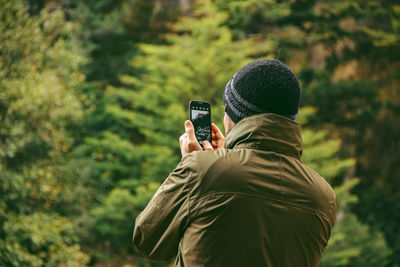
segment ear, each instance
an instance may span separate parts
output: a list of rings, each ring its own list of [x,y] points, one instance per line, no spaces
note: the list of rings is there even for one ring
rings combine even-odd
[[[225,111],[224,116],[224,124],[225,132],[225,136],[227,136],[230,131],[235,124],[230,118]]]

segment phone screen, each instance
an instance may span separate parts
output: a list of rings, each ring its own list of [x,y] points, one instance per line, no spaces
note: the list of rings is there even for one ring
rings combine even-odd
[[[195,135],[199,143],[202,145],[203,141],[208,140],[211,144],[211,114],[210,107],[208,106],[192,106],[190,110],[191,114],[191,120],[194,126],[195,130]]]

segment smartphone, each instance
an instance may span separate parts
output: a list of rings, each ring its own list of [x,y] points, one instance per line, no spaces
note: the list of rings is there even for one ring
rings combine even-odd
[[[194,126],[195,131],[195,135],[197,139],[201,146],[203,146],[203,141],[208,140],[211,144],[212,142],[211,117],[211,107],[209,102],[205,101],[196,100],[192,100],[189,104],[189,117]]]

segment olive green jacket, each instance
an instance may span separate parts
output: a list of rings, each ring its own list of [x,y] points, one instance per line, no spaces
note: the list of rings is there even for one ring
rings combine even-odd
[[[318,266],[335,221],[336,204],[334,192],[328,183],[320,175],[300,162],[302,152],[301,129],[297,122],[275,114],[262,114],[245,118],[233,127],[226,139],[225,148],[215,151],[203,151],[191,153],[183,157],[181,162],[160,187],[145,209],[136,219],[133,238],[135,245],[143,255],[153,260],[167,260],[177,255],[176,266],[304,266]]]

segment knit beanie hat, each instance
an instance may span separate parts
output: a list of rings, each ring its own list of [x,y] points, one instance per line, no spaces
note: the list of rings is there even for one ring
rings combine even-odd
[[[294,73],[284,64],[276,59],[263,59],[251,62],[236,72],[226,85],[223,100],[225,107],[225,111],[232,121],[235,123],[246,117],[257,114],[266,113],[273,113],[288,117],[294,120],[298,112],[300,102],[301,90],[299,82]]]

